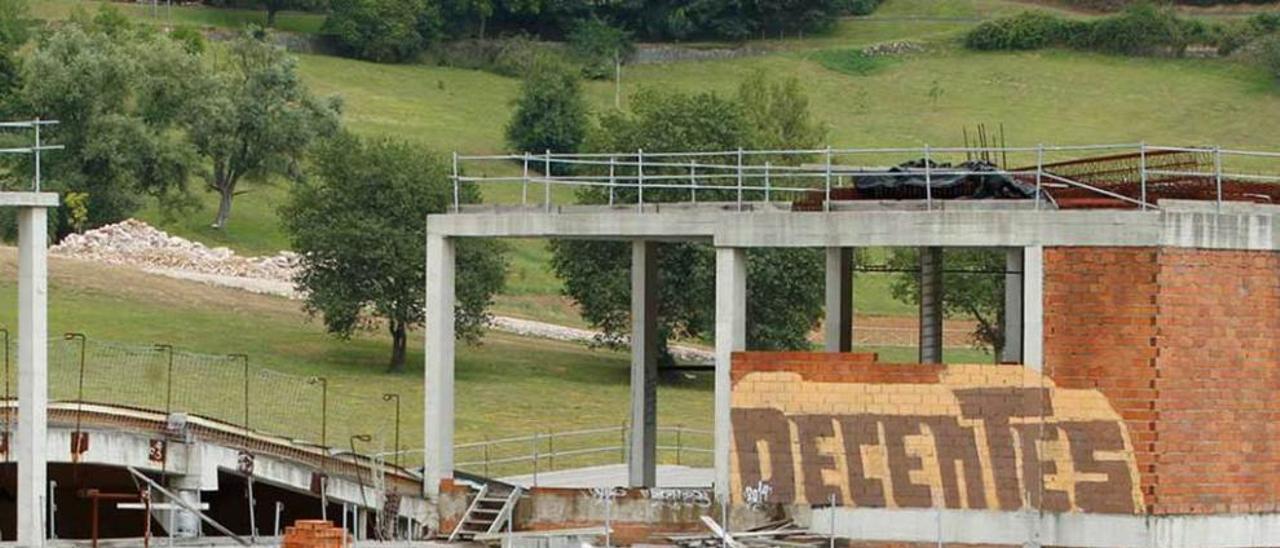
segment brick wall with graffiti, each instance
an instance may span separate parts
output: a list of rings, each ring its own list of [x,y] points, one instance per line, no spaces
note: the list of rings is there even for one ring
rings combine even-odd
[[[1059,388],[1048,378],[1020,366],[883,364],[870,354],[770,353],[743,352],[734,354],[732,408],[733,441],[731,462],[735,501],[744,503],[823,504],[885,508],[1021,509],[1027,506],[1057,512],[1073,511],[1130,514],[1141,512],[1142,502],[1133,447],[1124,421],[1098,390]]]

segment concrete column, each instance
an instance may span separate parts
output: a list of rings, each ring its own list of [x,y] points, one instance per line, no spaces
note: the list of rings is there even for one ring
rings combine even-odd
[[[200,478],[198,474],[171,475],[167,483],[167,487],[184,502],[195,508],[201,508],[200,491]],[[201,524],[199,517],[195,513],[171,503],[173,529],[172,533],[175,538],[195,538],[200,536]]]
[[[23,207],[18,210],[19,238],[18,294],[19,308],[18,316],[19,418],[17,438],[18,469],[17,488],[17,542],[23,546],[42,546],[46,537],[43,518],[48,503],[46,499],[47,463],[47,402],[48,396],[47,339],[47,213],[44,207]]]
[[[746,349],[746,283],[747,271],[745,250],[741,248],[716,248],[716,320],[714,426],[715,493],[718,498],[729,498],[731,485],[730,468],[730,446],[732,438],[731,419],[731,361],[733,352]]]
[[[439,494],[440,481],[453,477],[455,336],[455,268],[456,252],[454,240],[442,236],[428,234],[426,250],[426,277],[425,332],[424,447],[425,451],[424,488],[426,495],[433,498]]]
[[[941,363],[943,347],[943,251],[941,247],[921,247],[919,251],[919,266],[920,270],[919,289],[919,363]]]
[[[629,468],[629,486],[634,487],[656,487],[657,404],[658,292],[656,242],[635,241],[632,246],[631,289],[631,400]]]
[[[1022,317],[1023,321],[1022,338],[1022,364],[1038,372],[1043,372],[1043,342],[1044,338],[1043,317],[1044,279],[1044,249],[1041,245],[1024,248],[1023,288]]]
[[[826,251],[825,307],[826,317],[824,324],[825,336],[825,351],[830,352],[850,352],[852,347],[853,309],[852,267],[853,249],[846,247],[828,247]]]
[[[1024,257],[1023,248],[1008,248],[1006,252],[1006,261],[1004,281],[1004,323],[1003,328],[1004,344],[1000,361],[1006,363],[1021,363],[1022,359],[1023,309],[1023,282],[1022,277]]]

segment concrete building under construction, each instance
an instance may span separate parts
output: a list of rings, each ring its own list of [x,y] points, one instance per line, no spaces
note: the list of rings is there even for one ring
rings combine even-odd
[[[465,530],[478,505],[473,482],[453,478],[453,327],[455,242],[464,238],[583,238],[627,241],[632,247],[632,414],[627,485],[617,490],[537,488],[521,494],[514,529],[557,529],[608,524],[615,542],[662,542],[660,533],[705,531],[704,516],[732,534],[783,518],[860,545],[1265,546],[1280,544],[1280,398],[1280,341],[1280,209],[1276,187],[1266,176],[1239,174],[1277,156],[1211,149],[1142,146],[1131,147],[1034,147],[1001,149],[829,150],[458,158],[457,184],[522,184],[525,205],[460,205],[428,220],[426,488],[441,531]],[[657,259],[663,241],[700,241],[715,248],[715,331],[714,482],[683,492],[657,478],[655,358]],[[765,247],[806,247],[827,249],[826,352],[755,352],[747,347],[747,250]],[[907,247],[920,249],[920,363],[881,363],[874,354],[851,353],[851,250],[863,247]],[[1005,254],[1005,352],[998,365],[941,363],[942,273],[948,248],[986,248]],[[597,205],[556,205],[549,200],[555,184],[594,188]],[[474,163],[496,160],[526,163],[521,177],[468,177]],[[923,160],[884,169],[848,157],[920,154]],[[1007,156],[1031,157],[1013,169]]]

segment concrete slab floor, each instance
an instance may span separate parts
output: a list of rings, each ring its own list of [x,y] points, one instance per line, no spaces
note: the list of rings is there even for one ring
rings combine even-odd
[[[626,464],[617,464],[537,473],[537,487],[578,488],[617,487],[628,485],[628,469]],[[658,465],[657,470],[657,487],[672,488],[710,488],[714,479],[714,468],[696,468],[678,465]],[[501,478],[500,481],[528,488],[534,486],[534,475],[524,475]]]

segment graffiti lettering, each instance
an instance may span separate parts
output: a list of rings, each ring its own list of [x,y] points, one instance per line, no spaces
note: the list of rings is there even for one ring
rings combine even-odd
[[[711,496],[707,490],[695,489],[661,488],[644,489],[643,495],[655,503],[661,503],[665,506],[678,508],[684,506],[692,506],[702,508],[707,508],[711,506]]]
[[[868,507],[913,508],[934,507],[1015,510],[1028,506],[1053,511],[1132,513],[1135,509],[1132,453],[1127,457],[1123,422],[1116,420],[1089,420],[1056,417],[1050,388],[981,387],[947,390],[958,405],[959,413],[923,415],[874,413],[825,414],[789,413],[773,407],[736,407],[732,413],[736,467],[741,502],[754,505],[766,502],[824,504],[832,497],[841,504]]]

